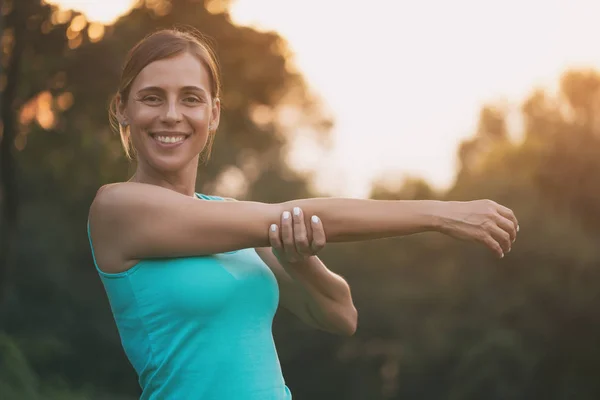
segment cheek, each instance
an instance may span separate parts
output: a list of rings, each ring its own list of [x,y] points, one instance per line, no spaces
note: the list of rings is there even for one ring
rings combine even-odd
[[[188,122],[192,127],[196,131],[202,132],[208,129],[210,118],[210,113],[203,109],[199,109],[197,110],[192,110],[186,113],[185,114],[186,118]]]
[[[150,123],[155,119],[160,116],[160,111],[158,108],[144,107],[138,109],[135,115],[135,120],[140,124],[146,124]]]
[[[147,128],[151,125],[154,120],[160,117],[160,109],[157,107],[152,107],[144,106],[137,104],[133,104],[128,107],[127,113],[132,126],[136,131],[142,130]]]

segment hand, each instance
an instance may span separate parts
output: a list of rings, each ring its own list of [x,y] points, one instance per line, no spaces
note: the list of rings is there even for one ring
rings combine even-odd
[[[473,240],[481,243],[488,247],[501,258],[510,251],[519,230],[518,222],[513,212],[509,209],[490,200],[477,200],[466,202],[451,202],[443,203],[448,208],[444,209],[440,231],[458,239]]]
[[[300,263],[317,254],[326,245],[326,238],[323,226],[321,220],[316,216],[311,217],[310,227],[312,230],[312,242],[309,243],[308,234],[303,211],[296,206],[293,211],[293,216],[288,210],[282,214],[280,230],[276,224],[271,225],[269,232],[269,238],[273,253],[281,261],[289,264]]]

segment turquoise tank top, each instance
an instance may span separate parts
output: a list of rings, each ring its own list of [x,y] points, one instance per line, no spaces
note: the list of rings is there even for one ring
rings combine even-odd
[[[272,324],[279,300],[279,290],[274,274],[252,248],[207,256],[142,260],[130,269],[121,273],[105,273],[98,268],[94,254],[88,223],[88,235],[95,265],[107,294],[125,353],[137,373],[142,391],[141,399],[280,400],[290,400],[292,396],[284,381],[272,334]],[[196,194],[201,200],[222,201],[221,197]]]

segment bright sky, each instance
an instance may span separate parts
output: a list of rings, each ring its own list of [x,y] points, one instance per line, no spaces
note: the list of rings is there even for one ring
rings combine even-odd
[[[232,19],[237,23],[277,31],[286,38],[295,54],[295,60],[313,90],[318,93],[332,111],[335,120],[333,153],[324,158],[299,143],[293,155],[294,164],[300,168],[317,169],[317,186],[335,195],[362,197],[368,195],[369,181],[380,174],[390,172],[423,177],[436,186],[444,189],[451,184],[456,170],[455,153],[460,140],[471,135],[475,127],[479,110],[484,102],[505,99],[517,106],[535,86],[554,86],[561,72],[572,66],[600,67],[600,26],[597,22],[600,6],[598,0],[375,0],[356,2],[344,0],[236,0],[231,11]],[[126,10],[133,1],[117,0],[60,0],[61,4],[78,8],[94,20],[108,21]]]

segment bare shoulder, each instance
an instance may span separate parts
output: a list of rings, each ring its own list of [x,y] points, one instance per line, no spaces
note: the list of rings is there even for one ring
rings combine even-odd
[[[104,185],[98,190],[90,208],[90,220],[102,218],[103,222],[106,218],[117,217],[121,217],[129,213],[131,209],[161,201],[165,199],[172,200],[186,197],[173,191],[159,186],[147,184],[131,182],[123,182]]]
[[[101,213],[111,210],[116,206],[119,206],[135,198],[136,194],[140,192],[142,186],[151,186],[130,182],[123,182],[119,183],[108,184],[99,188],[93,201],[90,210],[90,214]]]
[[[119,214],[126,202],[128,197],[133,195],[130,185],[130,183],[118,183],[108,184],[99,188],[90,207],[89,214],[89,222],[90,236],[97,264],[100,269],[105,272],[119,272],[126,267],[119,253],[112,240],[119,228]]]
[[[170,189],[154,185],[128,182],[108,185],[99,190],[89,210],[90,234],[99,267],[107,272],[119,272],[142,259],[199,256],[264,245],[269,224],[276,219],[277,212],[275,206],[255,202],[201,201],[193,196],[182,194]]]

